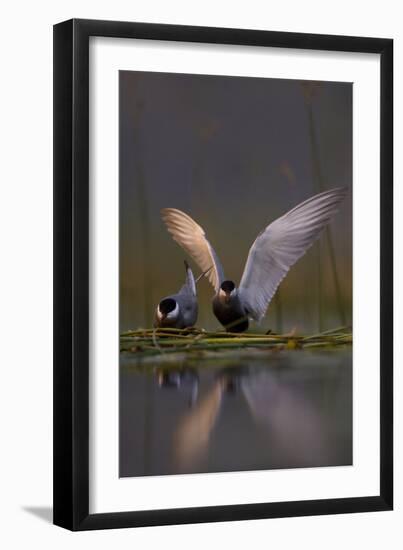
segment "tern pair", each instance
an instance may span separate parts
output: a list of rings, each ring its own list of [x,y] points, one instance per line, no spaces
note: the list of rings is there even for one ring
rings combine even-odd
[[[225,277],[223,268],[214,249],[208,240],[204,229],[186,213],[174,208],[164,208],[161,212],[163,221],[172,237],[195,262],[202,272],[201,276],[196,280],[191,269],[185,261],[186,281],[178,292],[161,300],[156,309],[154,326],[160,327],[190,328],[197,322],[198,308],[196,284],[201,277],[206,276],[214,289],[212,304],[213,313],[227,331],[242,332],[248,329],[250,320],[261,322],[278,287],[290,269],[305,253],[320,235],[337,211],[347,192],[346,188],[336,188],[316,195],[304,201],[270,224],[260,232],[250,248],[242,277],[238,287],[232,280]]]

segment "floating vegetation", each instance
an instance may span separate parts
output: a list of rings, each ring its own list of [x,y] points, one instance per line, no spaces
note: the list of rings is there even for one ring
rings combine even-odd
[[[235,351],[250,349],[263,352],[269,350],[273,351],[306,349],[313,348],[338,348],[344,346],[350,346],[352,342],[352,332],[350,327],[340,327],[335,329],[308,336],[298,335],[293,332],[288,334],[260,333],[234,333],[222,331],[208,331],[196,328],[186,329],[167,328],[149,329],[141,329],[123,332],[120,336],[120,351],[142,357],[176,353],[185,354],[197,354],[205,352]]]

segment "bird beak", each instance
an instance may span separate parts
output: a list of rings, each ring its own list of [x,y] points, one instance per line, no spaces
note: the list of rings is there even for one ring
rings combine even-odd
[[[220,288],[219,292],[219,296],[221,300],[222,301],[227,304],[228,304],[231,298],[231,292],[225,291]]]
[[[159,309],[158,307],[157,312],[157,318],[161,321],[165,319],[166,315],[162,313]]]
[[[196,285],[198,283],[200,279],[201,279],[206,275],[207,275],[212,268],[214,266],[210,266],[209,268],[199,275],[195,281]]]

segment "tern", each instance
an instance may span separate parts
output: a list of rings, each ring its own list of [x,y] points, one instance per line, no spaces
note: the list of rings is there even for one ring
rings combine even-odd
[[[154,328],[161,328],[168,327],[181,329],[193,327],[197,321],[198,311],[198,306],[196,286],[197,282],[213,267],[211,266],[207,269],[195,280],[192,270],[185,260],[186,279],[184,284],[177,293],[166,297],[161,300],[156,308],[154,322]]]
[[[212,304],[214,314],[227,331],[242,332],[248,329],[249,320],[260,322],[265,315],[268,307],[279,285],[290,269],[308,250],[335,214],[347,193],[347,189],[343,187],[325,191],[304,201],[274,221],[261,231],[251,246],[239,286],[224,276],[224,270],[214,249],[208,240],[204,229],[187,214],[175,208],[165,208],[160,211],[168,231],[176,242],[191,256],[201,270],[211,269],[207,277],[215,291]]]

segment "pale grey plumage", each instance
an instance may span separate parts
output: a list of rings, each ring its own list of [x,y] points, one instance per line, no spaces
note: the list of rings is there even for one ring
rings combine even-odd
[[[266,312],[267,308],[279,285],[294,263],[309,249],[336,212],[346,193],[346,188],[336,188],[319,194],[306,200],[267,226],[257,237],[250,249],[240,284],[225,305],[219,294],[220,288],[225,279],[222,266],[202,227],[186,214],[177,209],[167,208],[162,210],[162,218],[175,241],[192,257],[203,271],[212,263],[213,267],[208,277],[216,292],[215,302],[219,309],[214,313],[225,326],[218,313],[220,308],[228,314],[232,304],[237,300],[248,317],[260,322]]]
[[[196,282],[192,271],[185,261],[186,275],[186,279],[184,284],[176,294],[170,295],[162,299],[156,309],[154,324],[155,327],[172,327],[181,329],[194,326],[197,320],[198,312],[198,307],[196,286]]]
[[[337,188],[319,194],[303,202],[267,226],[257,237],[250,250],[239,287],[240,297],[253,318],[258,321],[262,319],[279,285],[294,263],[304,254],[320,235],[321,231],[329,222],[346,194],[346,188]]]

